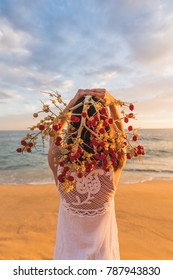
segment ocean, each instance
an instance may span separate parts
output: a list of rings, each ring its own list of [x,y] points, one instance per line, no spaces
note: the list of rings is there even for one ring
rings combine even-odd
[[[20,145],[20,140],[28,131],[0,131],[0,184],[41,184],[54,183],[53,176],[47,162],[48,143],[46,141],[44,150],[43,152],[41,141],[38,147],[39,151],[38,152],[28,153],[17,153],[16,150]],[[120,183],[134,183],[157,179],[160,180],[169,180],[173,179],[173,129],[146,129],[144,130],[140,129],[141,139],[140,143],[145,147],[145,157],[144,155],[141,162],[135,158],[132,160],[128,160],[120,178]]]

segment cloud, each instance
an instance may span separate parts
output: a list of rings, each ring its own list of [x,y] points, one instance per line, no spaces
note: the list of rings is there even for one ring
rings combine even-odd
[[[144,107],[140,107],[141,112],[147,110],[151,115],[150,105],[155,107],[156,97],[160,100],[158,106],[161,111],[161,99],[171,94],[173,85],[171,81],[173,74],[172,66],[173,58],[172,46],[173,42],[173,15],[172,11],[173,3],[169,1],[154,0],[150,1],[127,0],[117,1],[111,0],[107,1],[101,0],[75,1],[71,0],[55,1],[40,0],[30,1],[29,8],[27,1],[17,0],[12,1],[2,0],[0,4],[0,74],[1,78],[0,89],[1,104],[3,101],[3,107],[0,114],[8,115],[13,109],[24,115],[24,108],[30,109],[28,104],[39,105],[37,98],[46,98],[39,92],[42,90],[57,89],[62,92],[65,99],[69,100],[78,88],[99,87],[106,87],[116,96],[123,99],[141,102]],[[170,108],[164,99],[164,105]]]
[[[18,94],[17,94],[15,90],[11,89],[6,90],[8,89],[4,87],[5,88],[1,87],[0,92],[0,102],[4,103],[14,100],[20,99],[22,97]]]

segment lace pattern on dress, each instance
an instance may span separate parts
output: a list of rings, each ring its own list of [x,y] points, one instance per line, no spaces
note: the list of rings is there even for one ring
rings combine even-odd
[[[58,188],[60,193],[62,206],[70,213],[81,216],[94,216],[103,214],[110,209],[111,203],[114,198],[116,188],[114,187],[113,178],[113,171],[106,172],[101,169],[96,169],[87,175],[81,178],[77,178],[76,173],[71,173],[76,179],[76,183],[73,190],[67,193],[62,189],[60,183]]]

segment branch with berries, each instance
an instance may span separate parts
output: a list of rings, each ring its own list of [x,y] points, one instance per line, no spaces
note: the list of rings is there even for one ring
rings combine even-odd
[[[33,149],[37,149],[38,137],[41,137],[43,145],[44,147],[44,141],[50,137],[55,147],[59,148],[61,154],[58,162],[55,158],[55,164],[60,166],[60,170],[58,180],[67,192],[73,189],[74,184],[77,178],[82,178],[85,174],[89,173],[97,166],[101,166],[105,171],[109,171],[113,170],[121,164],[125,157],[129,160],[136,157],[140,160],[144,153],[144,147],[139,143],[140,135],[137,128],[134,128],[130,123],[131,119],[136,119],[134,112],[134,105],[115,99],[113,103],[117,104],[121,109],[121,117],[115,120],[111,117],[106,106],[102,102],[96,101],[90,96],[86,96],[85,102],[76,105],[68,110],[59,93],[56,91],[52,93],[47,92],[51,98],[50,100],[56,110],[55,113],[49,104],[42,103],[42,109],[32,115],[36,120],[40,114],[47,114],[37,124],[29,128],[32,132],[26,134],[21,140],[21,145],[16,151],[20,153],[26,152],[31,153]],[[82,131],[84,128],[90,132],[90,143],[85,143],[81,136]],[[119,129],[117,124],[123,121],[126,124],[128,124],[127,133]],[[83,105],[83,110],[81,114],[73,114],[73,110],[82,105]],[[91,105],[94,106],[96,113],[90,117],[88,114],[88,110]],[[114,125],[114,136],[110,138],[110,127]],[[73,125],[79,122],[79,127],[77,130]],[[90,153],[86,152],[85,146],[89,148],[91,152]],[[64,123],[67,123],[67,128],[64,130]],[[77,174],[76,179],[73,173]],[[127,108],[130,112],[126,112]],[[63,105],[66,109],[62,108]]]

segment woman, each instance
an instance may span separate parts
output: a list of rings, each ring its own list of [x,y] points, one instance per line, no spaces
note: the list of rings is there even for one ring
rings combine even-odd
[[[65,158],[65,163],[61,161],[61,148],[55,145],[50,138],[50,147],[48,155],[48,161],[53,173],[60,195],[60,205],[58,219],[58,227],[54,255],[54,259],[59,259],[63,260],[70,259],[87,260],[120,259],[118,236],[118,232],[115,213],[114,197],[121,173],[125,163],[125,156],[121,156],[117,161],[113,161],[111,153],[109,156],[114,164],[113,170],[108,169],[109,162],[104,161],[105,165],[97,164],[99,160],[94,160],[103,157],[102,149],[106,146],[111,145],[113,141],[117,144],[115,140],[117,131],[121,131],[123,135],[123,125],[120,119],[120,115],[114,102],[114,98],[106,89],[98,89],[84,90],[80,89],[69,103],[63,112],[64,114],[71,110],[73,118],[70,124],[69,133],[65,140],[70,146],[74,146],[79,138],[81,142],[84,156],[78,155],[77,164],[79,165],[75,170],[86,170],[82,172],[71,172],[69,177],[72,178],[72,188],[66,192],[62,186],[65,179],[62,177],[60,165],[58,169],[54,163],[55,156],[62,165],[68,164],[68,168],[74,164],[73,159],[68,153]],[[104,132],[108,135],[107,142],[101,141],[99,150],[93,139],[97,129],[97,121],[93,124],[94,128],[90,128],[90,124],[86,119],[85,113],[87,110],[88,118],[97,116],[97,111],[100,104],[108,107],[110,112],[102,111],[115,121],[113,126],[107,123],[101,113],[99,116],[101,125],[105,122],[104,129],[99,126],[100,136],[104,140]],[[67,123],[65,118],[61,120],[61,131]],[[84,163],[84,159],[90,156],[89,161],[94,165]],[[97,158],[95,152],[97,148]]]

